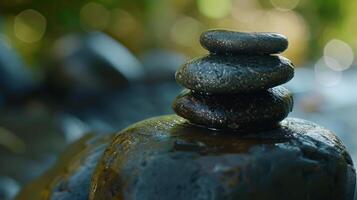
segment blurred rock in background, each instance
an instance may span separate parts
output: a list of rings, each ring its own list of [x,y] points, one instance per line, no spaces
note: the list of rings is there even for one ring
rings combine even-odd
[[[96,32],[83,35],[69,35],[57,40],[52,52],[53,56],[48,68],[47,77],[48,84],[51,89],[59,92],[73,94],[77,93],[98,95],[99,93],[103,93],[120,89],[130,83],[143,79],[144,70],[141,64],[137,59],[127,48],[103,33]]]
[[[4,100],[10,101],[14,100],[15,101],[25,97],[29,95],[35,90],[36,84],[34,78],[28,68],[24,64],[20,58],[15,52],[15,51],[5,44],[0,42],[0,94]]]
[[[6,177],[0,176],[0,199],[4,199],[5,200],[9,199],[13,199],[19,191],[20,189],[20,185],[14,180],[10,178]]]
[[[180,53],[167,50],[159,49],[154,49],[146,52],[139,57],[146,71],[145,80],[150,82],[169,81],[174,81],[174,75],[178,67],[182,64],[187,60],[186,56]]]

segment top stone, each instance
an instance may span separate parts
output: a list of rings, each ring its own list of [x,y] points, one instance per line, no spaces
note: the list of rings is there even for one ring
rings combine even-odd
[[[287,49],[288,45],[288,41],[286,37],[280,34],[276,33],[268,33],[264,32],[258,33],[252,33],[238,32],[223,30],[213,30],[202,33],[200,38],[200,42],[203,47],[212,53],[221,54],[234,54],[263,55],[275,54],[280,53]]]

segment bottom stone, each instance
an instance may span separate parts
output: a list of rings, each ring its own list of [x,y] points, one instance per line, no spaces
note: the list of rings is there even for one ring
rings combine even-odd
[[[87,165],[93,156],[99,152],[87,149],[80,159],[76,153],[67,166],[77,166],[77,168],[70,167],[71,173],[55,176],[51,174],[53,183],[39,187],[30,187],[22,192],[19,199],[29,199],[25,197],[33,193],[46,194],[46,197],[36,199],[116,200],[121,199],[152,200],[217,200],[221,199],[268,200],[300,200],[305,199],[322,200],[353,200],[355,180],[355,171],[350,157],[345,148],[332,132],[310,122],[297,119],[287,119],[281,122],[277,129],[265,132],[240,134],[235,133],[211,130],[193,125],[181,117],[173,115],[144,120],[120,132],[112,139],[105,152],[97,162],[94,173],[91,167],[94,163]],[[57,191],[58,180],[71,180],[60,187],[67,191],[65,197],[61,198]],[[81,174],[93,177],[83,179]],[[78,160],[84,161],[78,165]],[[95,144],[94,149],[99,149]]]
[[[134,125],[119,133],[114,139],[98,164],[92,184],[91,199],[107,199],[165,200],[180,199],[188,200],[235,199],[256,200],[269,199],[273,200],[332,199],[353,199],[355,180],[355,171],[350,157],[345,148],[333,133],[310,122],[297,119],[287,119],[283,121],[278,129],[272,131],[239,135],[235,133],[214,131],[192,125],[182,118],[174,115],[150,119]]]

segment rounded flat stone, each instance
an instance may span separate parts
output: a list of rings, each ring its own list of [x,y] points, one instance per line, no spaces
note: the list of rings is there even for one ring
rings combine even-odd
[[[222,129],[234,129],[238,131],[255,130],[268,129],[274,127],[288,115],[292,111],[293,105],[293,99],[291,93],[283,87],[279,86],[265,91],[246,94],[236,94],[232,95],[228,94],[222,95],[208,95],[185,90],[177,97],[173,104],[173,110],[180,116],[195,124],[201,125],[209,128]]]
[[[274,54],[282,52],[287,49],[288,45],[288,41],[286,37],[282,35],[277,33],[257,32],[252,33],[242,32],[229,31],[225,30],[212,30],[203,33],[200,38],[200,42],[203,47],[209,51],[213,53],[224,54],[255,54],[253,55],[262,54]]]
[[[176,79],[179,84],[186,88],[197,91],[208,93],[232,93],[249,92],[271,88],[285,83],[294,77],[294,72],[293,64],[287,59],[281,56],[271,56],[265,55],[255,56],[251,55],[235,56],[208,55],[203,57],[192,60],[180,67],[176,73]]]
[[[171,115],[151,119],[140,122],[118,133],[106,150],[97,167],[92,180],[90,199],[101,199],[112,200],[121,199],[154,200],[180,199],[191,200],[210,200],[245,199],[253,200],[270,199],[278,200],[327,199],[336,199],[353,200],[355,173],[351,159],[342,143],[332,132],[310,122],[297,119],[285,119],[277,129],[260,133],[254,133],[238,135],[234,133],[216,131],[192,125],[182,118],[175,115]]]

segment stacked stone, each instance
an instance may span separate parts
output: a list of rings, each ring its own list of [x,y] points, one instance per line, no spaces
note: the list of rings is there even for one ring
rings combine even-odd
[[[283,52],[288,47],[288,42],[286,37],[282,35],[274,33],[247,33],[222,30],[213,30],[202,33],[200,40],[201,45],[210,52],[208,55],[198,58],[192,60],[180,67],[176,74],[176,79],[178,83],[186,88],[176,99],[173,104],[174,111],[180,116],[188,120],[192,123],[214,129],[226,129],[238,131],[249,130],[262,130],[274,128],[291,112],[293,105],[293,101],[291,93],[286,89],[280,85],[292,79],[294,75],[294,70],[293,65],[288,59],[275,54]]]

